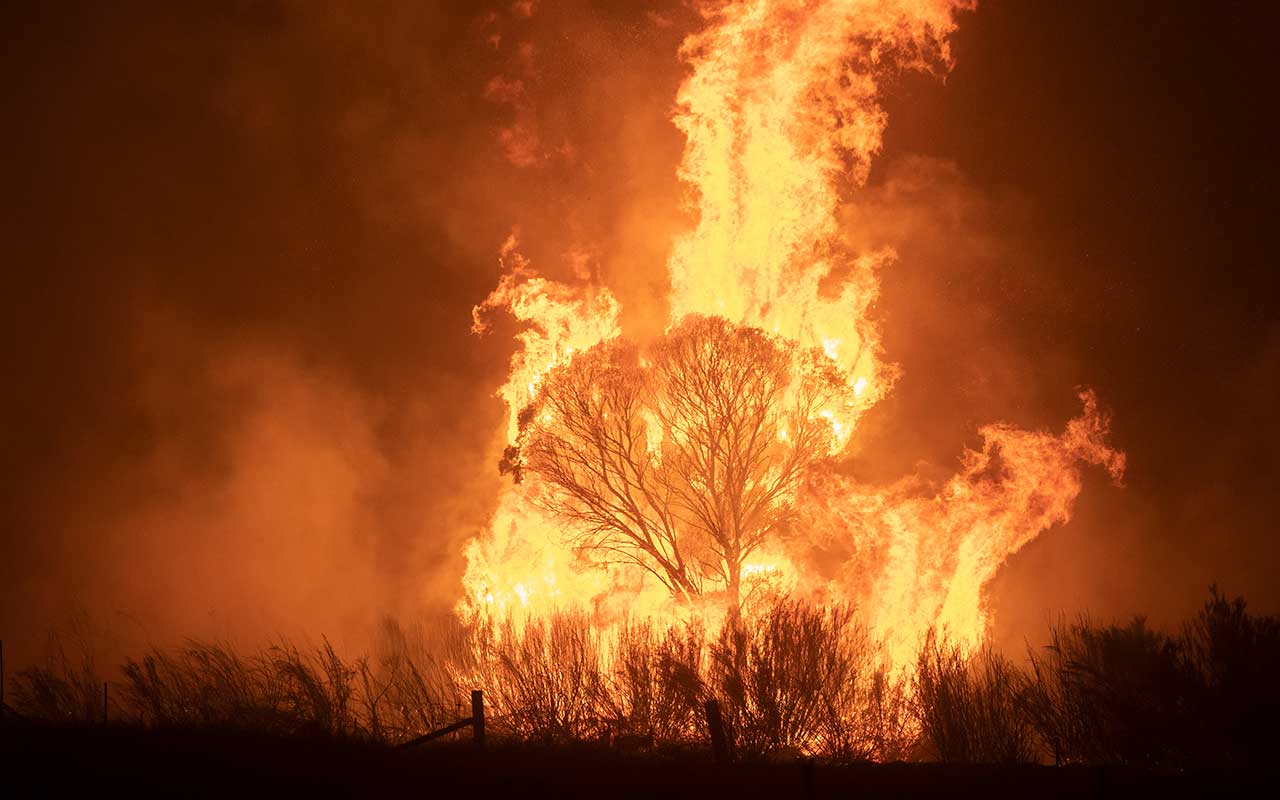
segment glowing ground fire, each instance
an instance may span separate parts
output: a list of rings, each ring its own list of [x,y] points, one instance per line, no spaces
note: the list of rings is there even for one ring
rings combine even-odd
[[[697,613],[713,624],[752,598],[783,592],[822,603],[852,602],[895,662],[904,663],[929,627],[945,627],[961,644],[978,645],[988,625],[983,589],[1006,559],[1045,529],[1069,520],[1085,465],[1100,465],[1119,481],[1125,456],[1106,445],[1107,422],[1091,392],[1082,392],[1083,410],[1058,436],[994,423],[980,430],[983,447],[965,454],[957,474],[940,488],[909,478],[890,486],[859,485],[836,470],[866,412],[891,391],[898,373],[885,356],[873,316],[880,271],[895,260],[893,251],[853,253],[843,240],[836,210],[849,190],[864,184],[888,120],[878,102],[876,76],[888,68],[947,71],[956,13],[970,4],[949,0],[744,0],[706,10],[706,28],[685,40],[680,53],[691,69],[678,94],[674,122],[687,139],[679,171],[698,224],[674,242],[671,256],[668,337],[645,348],[623,343],[617,301],[605,286],[561,284],[539,276],[511,237],[502,250],[503,278],[475,314],[477,333],[492,313],[509,313],[524,325],[507,383],[499,391],[509,410],[508,435],[522,479],[506,488],[489,529],[469,544],[462,615],[507,618],[573,607],[588,609],[605,625],[631,614],[675,620]],[[674,404],[664,355],[689,329],[712,319],[732,336],[756,335],[768,351],[812,355],[833,379],[832,389],[797,404],[803,358],[795,358],[750,422],[770,445],[743,449],[756,457],[729,499],[709,482],[718,465],[743,461],[718,443],[690,444],[703,429],[663,416]],[[587,463],[585,478],[565,474],[576,444],[614,442],[627,455],[614,470]],[[582,412],[594,421],[566,431],[564,388],[590,373],[609,387],[584,386]],[[621,519],[584,515],[591,490],[627,494]],[[664,487],[633,505],[628,491],[645,492]],[[671,464],[682,456],[698,464],[682,471]],[[603,541],[617,558],[597,558]],[[544,460],[527,464],[531,446]]]

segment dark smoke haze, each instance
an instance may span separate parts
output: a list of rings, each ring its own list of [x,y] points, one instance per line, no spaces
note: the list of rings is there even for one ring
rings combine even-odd
[[[5,237],[10,253],[4,300],[3,548],[0,552],[0,633],[14,657],[35,652],[44,633],[83,611],[126,644],[210,636],[250,640],[277,633],[320,636],[359,647],[381,616],[438,612],[457,600],[463,543],[484,525],[496,494],[504,410],[492,394],[506,373],[511,327],[472,337],[470,311],[495,284],[500,244],[518,226],[522,252],[547,275],[588,275],[618,292],[629,332],[646,336],[665,320],[665,259],[671,236],[685,225],[675,173],[683,141],[667,120],[682,73],[675,49],[698,19],[683,3],[336,4],[241,2],[26,11],[5,27]],[[1199,604],[1211,580],[1270,612],[1280,607],[1274,517],[1280,432],[1280,335],[1270,223],[1277,170],[1268,106],[1273,20],[1248,12],[989,2],[961,19],[950,77],[888,76],[886,150],[842,214],[855,245],[897,247],[880,302],[888,356],[905,369],[896,391],[868,419],[854,470],[865,480],[889,480],[918,469],[948,474],[979,425],[996,420],[1056,429],[1078,410],[1074,387],[1091,385],[1114,414],[1114,441],[1130,458],[1125,489],[1094,475],[1069,526],[1049,531],[1013,558],[991,589],[999,642],[1036,638],[1049,615],[1089,609],[1104,617],[1142,612],[1169,622]]]

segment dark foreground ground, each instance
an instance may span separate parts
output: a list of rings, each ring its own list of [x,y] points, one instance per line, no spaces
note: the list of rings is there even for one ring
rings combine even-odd
[[[329,739],[267,738],[231,733],[152,731],[137,729],[0,727],[0,796],[17,798],[70,795],[140,797],[312,797],[591,797],[607,800],[623,798],[815,797],[886,798],[928,796],[976,796],[984,798],[1274,796],[1277,773],[1213,771],[1158,772],[1112,767],[1003,767],[903,764],[835,766],[809,763],[740,764],[722,768],[698,754],[667,756],[644,754],[621,755],[607,751],[494,746],[480,753],[468,743],[433,744],[406,751]]]

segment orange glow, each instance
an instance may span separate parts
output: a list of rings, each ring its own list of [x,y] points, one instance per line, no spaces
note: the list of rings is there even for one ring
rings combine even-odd
[[[674,121],[687,141],[679,172],[698,223],[676,239],[669,262],[671,325],[690,315],[718,316],[825,354],[847,389],[816,413],[832,430],[831,458],[816,465],[798,494],[787,536],[776,536],[741,565],[745,604],[753,594],[777,592],[856,604],[895,664],[905,664],[925,631],[937,625],[968,646],[981,643],[988,625],[982,590],[1007,558],[1045,529],[1069,520],[1084,464],[1102,465],[1118,481],[1125,457],[1106,446],[1107,423],[1091,393],[1083,394],[1084,410],[1059,436],[996,424],[982,428],[983,449],[965,453],[958,474],[939,488],[909,478],[887,487],[858,484],[832,469],[854,438],[862,415],[891,391],[899,372],[886,358],[872,313],[879,291],[879,273],[895,259],[893,252],[854,253],[846,244],[836,215],[840,204],[866,179],[888,119],[878,103],[877,75],[887,69],[947,69],[951,60],[946,40],[964,3],[945,0],[750,0],[717,4],[706,10],[707,25],[680,48],[690,71],[678,94]],[[539,482],[534,478],[506,489],[489,530],[470,543],[461,614],[509,618],[570,606],[588,608],[606,625],[630,613],[677,621],[698,613],[713,624],[725,613],[710,600],[678,601],[660,584],[625,566],[589,564],[567,542],[563,521],[548,518],[531,500]],[[509,441],[516,442],[520,412],[534,399],[547,372],[596,344],[620,336],[618,304],[604,288],[560,285],[540,277],[515,251],[514,237],[503,249],[504,274],[498,287],[475,314],[480,331],[486,314],[505,309],[524,325],[508,382],[500,391],[509,408]],[[782,426],[775,436],[784,446],[791,434]]]
[[[598,343],[619,336],[618,304],[607,289],[582,290],[539,277],[526,259],[516,251],[517,239],[513,232],[502,247],[500,262],[503,272],[498,286],[481,305],[473,310],[473,333],[484,333],[488,328],[484,314],[496,308],[505,310],[526,327],[516,337],[522,347],[513,358],[508,380],[499,391],[509,410],[508,439],[514,440],[517,429],[516,415],[534,398],[540,380],[550,369]]]

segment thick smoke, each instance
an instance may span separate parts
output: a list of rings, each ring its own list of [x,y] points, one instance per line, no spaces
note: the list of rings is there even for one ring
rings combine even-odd
[[[6,319],[5,531],[0,628],[10,659],[34,658],[46,630],[81,620],[118,648],[204,636],[249,641],[278,634],[320,636],[360,648],[383,614],[410,616],[451,607],[457,598],[465,541],[484,525],[497,497],[502,405],[494,395],[511,352],[510,327],[483,338],[471,335],[471,308],[493,288],[500,246],[517,223],[527,247],[564,273],[611,279],[620,293],[660,295],[663,251],[679,219],[674,170],[680,139],[665,117],[678,77],[678,14],[498,3],[487,7],[328,6],[262,3],[199,11],[166,6],[132,18],[93,8],[68,17],[32,11],[18,23],[12,85],[23,125],[9,131],[15,163],[14,262],[31,265],[16,280]],[[521,142],[537,157],[511,157]]]
[[[36,653],[44,632],[83,611],[128,644],[190,636],[325,635],[356,645],[382,614],[415,615],[456,601],[465,542],[487,523],[497,496],[504,410],[496,397],[512,348],[511,328],[473,337],[470,311],[495,285],[499,247],[518,224],[522,251],[551,277],[599,282],[620,297],[625,332],[644,337],[663,325],[671,238],[688,227],[675,170],[684,144],[669,115],[683,73],[675,51],[699,20],[686,4],[527,3],[325,6],[264,2],[194,10],[165,3],[131,16],[106,8],[31,10],[13,21],[5,50],[10,263],[4,316],[3,541],[0,545],[0,631],[10,660]],[[1115,442],[1131,456],[1126,490],[1085,489],[1074,520],[1023,548],[991,586],[997,636],[1008,644],[1038,633],[1051,610],[1180,617],[1213,579],[1273,608],[1277,342],[1274,314],[1257,309],[1276,289],[1255,226],[1269,179],[1237,180],[1266,168],[1255,75],[1265,75],[1270,50],[1238,36],[1200,36],[1213,51],[1199,61],[1157,21],[1106,3],[1047,22],[1019,9],[982,9],[962,21],[949,85],[906,81],[888,91],[885,151],[841,220],[853,246],[897,250],[879,299],[885,349],[904,372],[892,395],[861,422],[856,477],[886,483],[917,472],[947,476],[981,424],[999,418],[1031,429],[1058,425],[1076,412],[1075,386],[1089,383],[1115,412]],[[1205,217],[1192,195],[1238,211]],[[1094,54],[1069,49],[1102,38]]]

